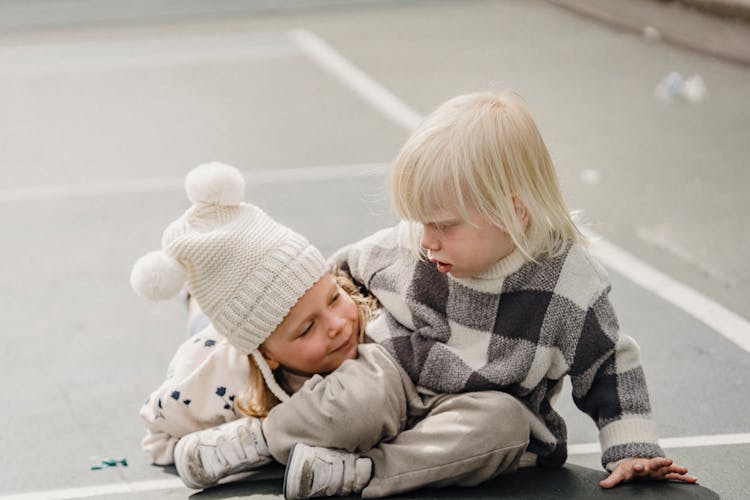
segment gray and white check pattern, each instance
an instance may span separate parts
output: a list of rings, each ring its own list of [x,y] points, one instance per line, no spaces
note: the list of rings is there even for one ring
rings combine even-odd
[[[514,252],[481,275],[466,280],[439,273],[433,264],[417,260],[410,249],[408,224],[402,223],[340,250],[332,259],[373,292],[382,304],[385,312],[368,325],[367,336],[387,348],[418,386],[442,393],[488,390],[502,390],[520,399],[527,407],[533,425],[529,449],[539,465],[561,465],[567,458],[566,425],[553,406],[565,375],[571,376],[574,403],[592,417],[600,430],[603,464],[606,468],[622,458],[665,456],[657,442],[639,350],[634,340],[622,332],[608,296],[610,285],[605,270],[580,245],[570,245],[562,256],[527,263],[520,252]]]

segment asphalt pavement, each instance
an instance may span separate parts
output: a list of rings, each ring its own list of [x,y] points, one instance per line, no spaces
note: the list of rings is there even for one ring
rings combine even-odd
[[[3,229],[0,299],[3,309],[0,392],[5,402],[0,413],[0,500],[55,498],[280,498],[280,482],[273,478],[194,494],[181,486],[172,469],[150,466],[138,446],[143,431],[136,417],[141,402],[163,378],[168,360],[184,336],[185,310],[180,301],[151,305],[136,297],[127,285],[130,266],[144,252],[157,247],[162,229],[188,205],[181,185],[185,173],[197,163],[217,159],[240,167],[248,182],[247,199],[306,235],[326,253],[392,222],[386,184],[388,165],[418,119],[447,98],[469,90],[511,88],[526,97],[552,152],[567,199],[598,238],[594,248],[612,274],[614,303],[626,331],[640,343],[662,445],[701,479],[701,486],[644,483],[601,492],[596,426],[565,397],[558,405],[569,424],[570,465],[560,471],[527,471],[474,489],[421,490],[405,498],[488,497],[744,498],[742,479],[750,454],[750,397],[746,387],[750,373],[750,267],[745,256],[750,239],[747,190],[750,185],[750,69],[737,59],[676,43],[645,28],[667,33],[667,22],[700,23],[693,12],[650,18],[628,29],[545,1],[287,2],[98,2],[7,2],[0,4],[0,224]],[[706,87],[700,98],[664,97],[656,88],[675,71],[688,78],[698,74]],[[704,34],[743,25],[710,17],[692,31]],[[616,1],[619,16],[643,17],[637,2]],[[94,470],[89,467],[109,458],[127,458],[128,464]]]

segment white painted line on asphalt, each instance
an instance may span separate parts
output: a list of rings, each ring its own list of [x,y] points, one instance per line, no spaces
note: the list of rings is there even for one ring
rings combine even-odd
[[[185,488],[183,482],[178,478],[173,479],[153,480],[125,483],[106,484],[93,486],[75,488],[51,490],[5,495],[0,496],[0,500],[60,500],[99,497],[107,495],[111,495],[163,490],[172,489]]]
[[[162,68],[166,65],[193,65],[199,62],[227,61],[299,55],[299,48],[282,33],[263,33],[259,34],[238,33],[234,34],[179,36],[155,39],[131,40],[116,40],[11,46],[0,47],[0,76],[8,75],[19,76],[78,71],[150,67]]]
[[[140,492],[179,489],[186,488],[180,479],[149,480],[127,483],[106,484],[93,486],[1,495],[0,500],[68,500]],[[750,433],[707,435],[670,438],[665,438],[658,440],[662,447],[668,449],[745,444],[750,444]],[[598,442],[568,445],[568,452],[569,456],[599,453],[600,449]]]
[[[599,443],[584,443],[580,444],[568,444],[568,455],[570,456],[586,454],[600,453],[600,447]]]
[[[685,311],[746,351],[750,353],[750,322],[725,308],[714,301],[659,271],[600,237],[594,236],[593,252],[608,266],[650,291]],[[392,93],[347,60],[321,39],[308,31],[296,30],[289,34],[299,45],[324,67],[359,94],[365,96],[372,105],[399,125],[411,130],[421,122],[422,117]]]
[[[638,238],[650,245],[673,256],[689,266],[698,269],[712,279],[726,287],[732,286],[738,283],[741,277],[730,277],[713,267],[702,262],[685,248],[680,245],[671,237],[667,233],[663,226],[654,228],[640,227],[635,227],[635,233]]]
[[[706,446],[718,446],[727,445],[746,444],[750,443],[750,433],[740,433],[736,434],[730,434],[710,435],[685,437],[667,438],[658,440],[662,446],[666,448],[684,448]]]
[[[0,203],[43,201],[56,201],[61,199],[84,198],[151,192],[177,192],[183,190],[184,176],[174,177],[104,181],[41,186],[34,186],[6,189],[0,189]],[[272,184],[276,185],[304,182],[320,182],[378,176],[385,176],[390,167],[390,163],[367,163],[342,165],[244,171],[243,174],[249,186]]]
[[[381,112],[396,123],[408,130],[412,130],[423,120],[421,116],[392,93],[341,55],[327,43],[314,34],[306,30],[292,30],[287,34],[300,48],[322,67]]]
[[[709,446],[718,446],[744,444],[750,444],[750,433],[740,433],[736,434],[731,434],[709,435],[667,438],[658,439],[660,444],[663,448],[671,449],[676,448],[685,448]],[[574,455],[600,453],[600,447],[599,443],[585,443],[581,444],[568,445],[568,455]]]
[[[750,322],[717,303],[711,299],[674,279],[611,243],[596,235],[587,231],[587,236],[591,239],[591,252],[607,266],[649,291],[681,309],[689,315],[700,321],[746,351],[750,354]]]

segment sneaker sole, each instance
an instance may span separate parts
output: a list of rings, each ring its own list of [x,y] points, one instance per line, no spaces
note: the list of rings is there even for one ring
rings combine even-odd
[[[309,483],[311,482],[305,476],[310,474],[311,470],[305,470],[305,465],[298,467],[295,463],[300,460],[304,462],[308,458],[310,447],[301,443],[297,443],[291,448],[284,476],[283,493],[284,498],[288,500],[303,499],[310,498]],[[301,487],[303,482],[308,484],[308,488],[303,492]],[[294,484],[294,488],[289,486]]]
[[[296,446],[298,445],[296,444],[291,448],[284,474],[283,483],[282,494],[285,499],[288,499],[287,492],[287,483],[289,479],[289,472],[291,468],[290,466],[294,458]]]
[[[187,487],[193,489],[204,489],[204,486],[197,483],[191,478],[187,470],[185,470],[179,465],[179,461],[175,460],[175,467],[180,478]],[[175,457],[184,455],[182,451],[186,445],[187,440],[183,439],[179,439],[174,449],[174,453],[173,454]]]

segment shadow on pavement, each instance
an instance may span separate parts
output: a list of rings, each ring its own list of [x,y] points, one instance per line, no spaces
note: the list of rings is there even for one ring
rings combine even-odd
[[[513,474],[501,477],[476,487],[466,488],[453,487],[441,488],[428,488],[392,497],[399,498],[438,499],[453,498],[480,499],[478,498],[511,499],[523,498],[545,499],[574,498],[578,499],[597,498],[630,499],[634,498],[667,500],[699,498],[703,500],[720,499],[718,494],[699,485],[693,485],[676,482],[651,482],[647,481],[625,484],[610,490],[602,490],[597,483],[605,477],[605,472],[570,464],[562,468],[534,468],[522,469]],[[194,494],[189,497],[196,500],[235,498],[242,495],[282,495],[281,478],[273,478],[228,484]]]

